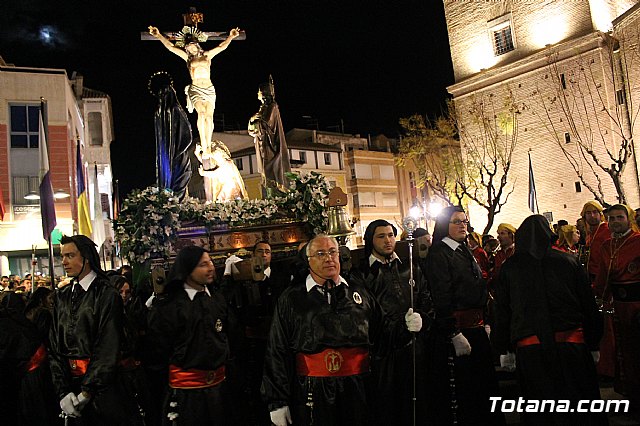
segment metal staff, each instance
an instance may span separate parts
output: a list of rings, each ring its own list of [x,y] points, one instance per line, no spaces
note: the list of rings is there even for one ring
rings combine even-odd
[[[410,274],[409,278],[410,294],[410,307],[413,311],[414,305],[414,293],[415,285],[413,259],[413,233],[417,227],[417,222],[412,216],[407,216],[403,221],[403,226],[408,235],[407,238],[409,253],[409,258]],[[416,425],[416,359],[416,338],[415,333],[412,333],[412,425]]]

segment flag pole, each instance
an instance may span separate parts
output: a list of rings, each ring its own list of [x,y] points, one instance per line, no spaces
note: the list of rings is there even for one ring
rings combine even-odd
[[[48,245],[49,269],[49,274],[51,279],[51,283],[52,287],[55,287],[54,257],[53,245],[52,243],[51,232],[46,237]],[[48,143],[49,140],[48,118],[48,114],[47,101],[41,96],[41,109],[43,128],[45,139]],[[41,215],[43,211],[42,204],[44,201],[42,195],[40,199],[41,207]],[[32,290],[33,288],[33,278],[32,276]],[[48,151],[48,144],[47,142],[47,153]]]

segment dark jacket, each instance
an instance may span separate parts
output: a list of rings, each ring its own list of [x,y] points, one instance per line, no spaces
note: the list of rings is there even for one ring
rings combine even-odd
[[[52,375],[58,396],[62,398],[71,391],[71,379],[69,359],[91,359],[87,371],[82,379],[81,390],[86,391],[93,395],[98,394],[114,384],[117,371],[121,345],[121,333],[123,325],[123,312],[122,299],[104,276],[98,275],[78,302],[76,309],[72,305],[72,284],[56,292],[54,300],[53,317],[49,338],[51,346],[49,356]]]
[[[435,324],[438,330],[448,335],[457,331],[453,311],[475,308],[485,309],[487,301],[487,285],[482,276],[482,272],[469,249],[465,245],[461,245],[454,251],[444,241],[439,241],[432,246],[427,257],[428,270],[427,277],[435,309]]]

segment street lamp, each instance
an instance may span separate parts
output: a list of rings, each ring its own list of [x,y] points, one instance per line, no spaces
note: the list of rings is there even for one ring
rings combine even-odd
[[[59,189],[55,191],[53,195],[55,199],[63,199],[71,197],[69,196],[71,195],[62,189]]]
[[[38,200],[40,199],[40,195],[35,191],[31,191],[23,197],[27,200]]]

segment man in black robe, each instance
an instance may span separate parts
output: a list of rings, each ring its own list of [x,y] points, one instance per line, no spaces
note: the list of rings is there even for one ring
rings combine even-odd
[[[55,294],[52,324],[50,332],[50,347],[49,358],[53,381],[64,415],[75,419],[76,423],[95,426],[100,425],[127,424],[133,413],[130,402],[120,397],[121,393],[116,379],[118,370],[123,316],[122,300],[101,269],[95,244],[83,234],[70,237],[64,235],[61,241],[62,264],[68,276],[73,277],[72,283]]]
[[[170,273],[168,283],[162,294],[156,296],[148,315],[147,343],[152,356],[149,360],[153,367],[167,372],[169,387],[164,409],[163,424],[170,424],[174,421],[181,425],[224,425],[230,423],[229,412],[225,410],[225,392],[226,364],[230,352],[227,335],[228,313],[226,301],[219,292],[214,292],[211,286],[215,277],[215,268],[206,250],[200,247],[188,246],[179,251]]]
[[[517,375],[523,398],[529,400],[570,400],[575,410],[579,399],[600,399],[599,389],[594,361],[599,357],[598,346],[603,330],[602,318],[598,311],[586,272],[575,256],[551,249],[557,237],[551,230],[547,221],[542,215],[532,215],[525,220],[516,232],[516,253],[504,263],[498,282],[496,302],[496,325],[492,333],[493,345],[499,353],[505,354],[515,348]],[[585,425],[607,424],[606,418],[595,413],[581,414],[575,413],[561,414],[547,413],[542,414],[524,413],[525,424],[546,425],[550,424]]]
[[[319,234],[306,245],[310,273],[302,283],[295,283],[284,291],[277,303],[267,346],[262,387],[262,393],[270,411],[272,422],[277,426],[285,426],[293,421],[294,425],[360,425],[369,424],[371,412],[364,390],[364,380],[369,371],[369,354],[375,343],[377,350],[402,347],[411,341],[411,335],[408,331],[419,331],[422,325],[421,316],[409,309],[404,317],[396,321],[385,315],[375,297],[363,287],[348,283],[340,274],[339,252],[336,239]]]
[[[385,220],[380,219],[369,223],[364,234],[364,258],[353,278],[369,290],[376,298],[385,312],[394,320],[401,319],[409,308],[414,307],[415,311],[421,314],[423,322],[428,320],[427,315],[431,304],[426,282],[418,265],[414,264],[413,272],[415,285],[413,289],[413,306],[411,305],[410,266],[407,260],[403,263],[395,251],[397,230],[393,225]],[[412,396],[414,380],[423,385],[424,348],[423,329],[416,341],[412,344],[384,355],[373,356],[371,368],[372,402],[375,424],[384,425],[394,424],[401,425],[411,425],[413,420]],[[416,406],[419,419],[423,417],[424,399],[421,391]],[[416,359],[416,372],[413,368],[414,350]]]
[[[489,339],[484,327],[484,322],[487,300],[487,286],[479,266],[466,244],[469,221],[463,209],[457,206],[449,206],[437,218],[434,230],[432,246],[427,257],[427,275],[435,310],[435,326],[430,339],[429,368],[427,384],[429,420],[438,425],[446,425],[451,423],[495,426],[505,423],[502,414],[490,414],[490,396],[498,395],[498,385],[494,369]]]
[[[233,265],[242,259],[234,255],[227,259],[222,289],[236,315],[243,330],[243,336],[241,349],[237,351],[238,375],[244,398],[248,395],[246,415],[248,422],[267,425],[271,424],[266,407],[260,396],[260,388],[266,348],[266,344],[276,303],[284,288],[289,285],[291,271],[282,264],[272,265],[272,252],[270,244],[264,239],[255,244],[252,251],[252,258],[246,260],[251,269],[250,274],[246,274],[243,267],[243,273],[233,275]]]

